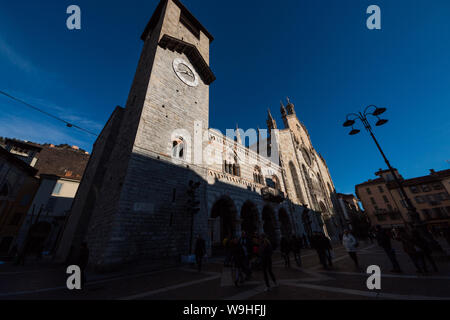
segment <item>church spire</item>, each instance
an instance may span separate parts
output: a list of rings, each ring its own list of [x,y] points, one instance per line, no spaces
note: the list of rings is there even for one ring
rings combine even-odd
[[[271,114],[270,109],[268,109],[268,115],[267,126],[269,130],[269,131],[275,129],[277,129],[276,121],[273,118]]]
[[[287,97],[287,101],[288,103],[286,107],[287,111],[288,114],[291,115],[295,114],[295,109],[294,104],[290,101],[289,97]]]
[[[286,109],[282,101],[280,101],[281,108],[280,106],[280,108],[281,114],[283,118],[286,117],[287,113]]]

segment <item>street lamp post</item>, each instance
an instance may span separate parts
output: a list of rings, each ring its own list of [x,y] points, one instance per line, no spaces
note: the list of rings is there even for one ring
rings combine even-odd
[[[404,189],[400,180],[391,165],[378,142],[373,133],[372,128],[368,120],[368,116],[375,116],[378,120],[375,126],[381,126],[387,123],[388,120],[379,118],[379,115],[383,114],[387,109],[385,108],[379,108],[373,105],[369,105],[362,114],[361,112],[348,114],[346,121],[343,125],[345,127],[353,127],[349,135],[355,135],[361,132],[360,130],[353,128],[354,125],[358,119],[362,122],[366,130],[368,131],[375,143],[399,188],[400,192],[406,203],[407,209],[412,219],[415,224],[420,224],[420,220],[417,216],[417,210],[407,195]],[[405,226],[408,227],[407,223],[402,215]]]

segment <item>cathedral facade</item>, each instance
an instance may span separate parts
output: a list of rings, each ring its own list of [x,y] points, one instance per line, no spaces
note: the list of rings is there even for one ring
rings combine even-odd
[[[314,231],[324,232],[334,239],[338,239],[340,231],[340,220],[335,211],[335,189],[325,161],[313,147],[307,130],[297,117],[293,103],[289,102],[280,106],[285,129],[279,130],[269,110],[267,125],[269,134],[265,136],[256,131],[254,144],[246,146],[245,139],[249,133],[238,129],[230,136],[209,128],[209,85],[216,79],[209,64],[209,47],[214,38],[178,0],[162,0],[149,22],[141,38],[145,42],[125,108],[117,107],[97,139],[58,248],[57,257],[64,261],[79,248],[82,242],[87,242],[90,250],[90,263],[99,267],[108,267],[142,259],[156,259],[186,255],[192,251],[193,237],[198,234],[205,238],[209,255],[220,251],[223,239],[240,235],[241,231],[266,233],[276,246],[282,236],[298,235],[307,237]]]

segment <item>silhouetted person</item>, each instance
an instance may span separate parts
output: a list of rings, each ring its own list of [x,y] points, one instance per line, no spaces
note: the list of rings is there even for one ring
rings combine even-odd
[[[232,265],[235,269],[235,279],[233,279],[236,287],[237,287],[244,282],[244,267],[245,253],[243,248],[240,242],[235,238],[231,241],[231,244]]]
[[[284,237],[281,238],[280,247],[280,251],[283,257],[285,263],[285,267],[290,267],[290,244],[288,239]]]
[[[333,266],[332,259],[332,246],[330,238],[329,238],[322,234],[321,237],[321,241],[323,241],[323,245],[325,249],[325,252],[326,256],[329,266]]]
[[[244,253],[243,262],[243,270],[246,275],[247,280],[251,277],[250,260],[250,256],[252,252],[253,248],[252,247],[252,242],[245,231],[242,231],[241,238],[239,239],[239,243],[241,246]]]
[[[291,246],[294,256],[294,258],[298,266],[300,267],[302,266],[301,253],[302,244],[301,243],[301,238],[297,236],[293,236],[292,240],[291,241]]]
[[[435,272],[439,272],[436,264],[432,256],[432,251],[431,247],[429,243],[425,238],[421,236],[418,230],[413,230],[412,233],[412,240],[414,243],[422,252],[424,259],[424,268],[425,272],[427,272],[426,261],[427,259],[429,261]]]
[[[206,253],[206,249],[205,240],[199,235],[198,234],[196,241],[196,243],[194,253],[196,258],[197,268],[198,266],[198,271],[201,272],[203,259]]]
[[[342,240],[343,245],[346,250],[351,258],[354,262],[356,267],[359,269],[359,264],[357,254],[357,249],[358,243],[356,239],[349,231],[350,230],[345,230],[344,233]]]
[[[325,269],[329,269],[328,268],[326,253],[326,246],[320,234],[321,233],[315,232],[311,238],[311,245],[316,251],[318,255],[320,263],[323,265]]]
[[[393,266],[393,270],[390,272],[402,272],[402,271],[399,264],[397,260],[395,251],[392,247],[391,240],[390,238],[380,225],[376,225],[376,239],[379,246],[383,248],[391,262]]]
[[[416,268],[418,273],[422,273],[426,272],[426,267],[424,258],[423,253],[422,253],[420,248],[415,245],[413,240],[411,236],[403,230],[399,232],[399,239],[402,243],[404,252],[409,256]]]
[[[266,286],[266,291],[270,290],[269,276],[269,274],[276,287],[277,286],[278,286],[275,276],[273,273],[272,266],[272,260],[273,248],[270,241],[269,241],[265,235],[261,235],[261,242],[259,252],[260,252],[261,262],[263,272]]]

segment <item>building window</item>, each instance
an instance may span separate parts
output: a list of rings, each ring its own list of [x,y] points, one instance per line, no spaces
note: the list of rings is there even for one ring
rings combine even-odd
[[[274,176],[268,177],[266,179],[266,185],[271,188],[279,190],[280,188],[280,186],[279,181],[277,176],[273,175]]]
[[[415,199],[416,203],[421,204],[426,202],[427,201],[423,198],[425,197],[420,196],[416,196]]]
[[[383,194],[383,199],[385,203],[389,203],[389,199],[384,195]]]
[[[376,202],[374,198],[372,196],[370,199],[372,204],[375,205],[376,205]]]
[[[443,186],[439,183],[434,183],[432,186],[433,189],[436,190],[442,190],[443,188]]]
[[[56,183],[56,184],[53,190],[52,194],[55,195],[59,195],[61,191],[62,187],[63,184],[61,183]]]
[[[379,192],[382,193],[384,192],[384,190],[382,186],[378,186]]]
[[[184,140],[181,137],[173,141],[172,146],[172,154],[173,158],[178,159],[185,159],[186,154],[185,149],[186,151],[186,145]]]
[[[262,173],[262,172],[259,166],[256,166],[254,170],[253,176],[254,178],[254,182],[260,184],[264,184],[264,179]]]
[[[389,211],[392,212],[393,211],[393,207],[389,204],[387,206]]]
[[[422,185],[421,188],[423,192],[427,192],[431,191],[431,189],[429,185]]]
[[[450,198],[448,193],[444,192],[438,194],[435,196],[438,196],[441,201],[449,200]]]
[[[305,202],[302,191],[301,186],[297,172],[297,170],[293,162],[291,161],[289,164],[289,165],[291,176],[293,180],[295,190],[297,197],[298,200],[302,203],[304,203]]]
[[[448,217],[447,216],[447,215],[444,209],[445,208],[433,208],[432,210],[436,218],[440,219]]]
[[[411,192],[414,193],[419,193],[420,191],[417,186],[411,186],[410,189]]]
[[[430,220],[431,216],[430,211],[429,209],[424,209],[423,208],[422,213],[424,220]]]
[[[366,188],[367,194],[371,195],[372,194],[370,188]]]

